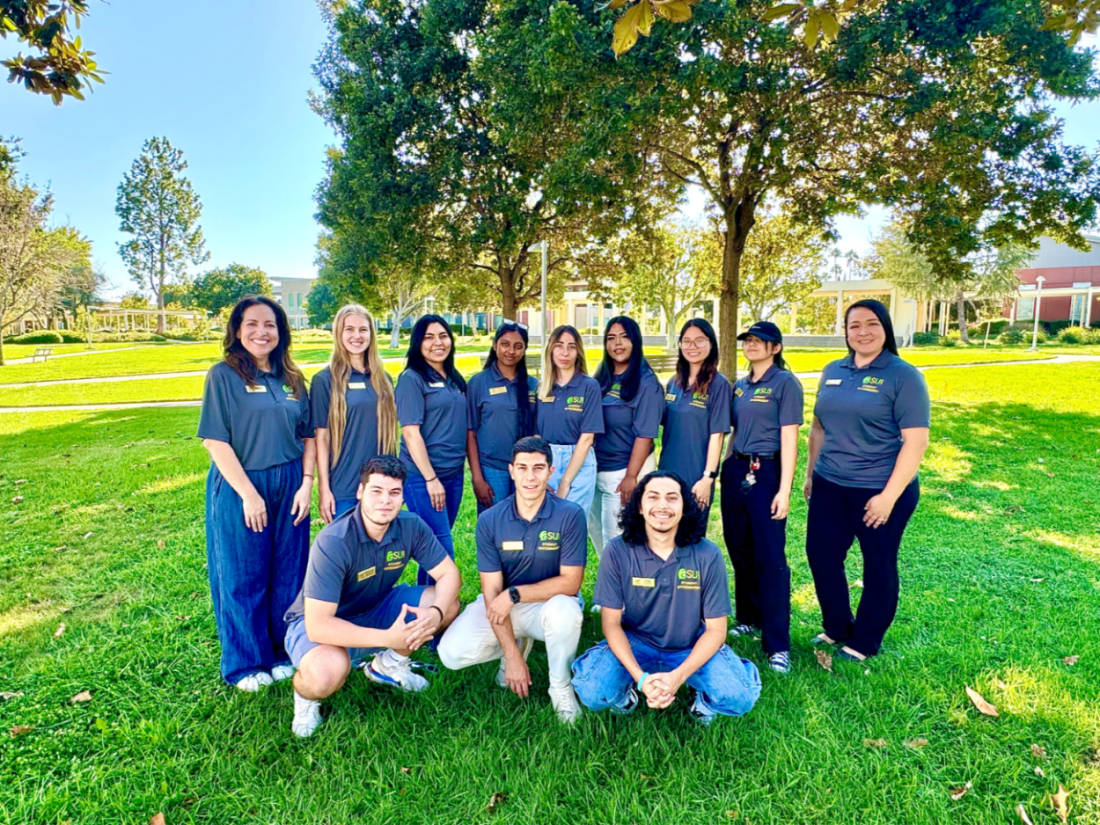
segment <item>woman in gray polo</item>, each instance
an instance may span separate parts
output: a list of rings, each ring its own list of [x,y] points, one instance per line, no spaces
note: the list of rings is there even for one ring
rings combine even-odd
[[[808,499],[807,554],[822,612],[824,632],[813,641],[840,646],[838,657],[858,661],[877,654],[896,613],[899,594],[898,554],[904,530],[920,499],[917,472],[929,443],[930,399],[922,373],[899,357],[890,317],[884,305],[873,299],[854,302],[844,315],[849,356],[826,365],[820,380],[811,431],[804,493]],[[852,614],[845,560],[853,541],[858,539],[863,560],[863,590],[856,615]]]

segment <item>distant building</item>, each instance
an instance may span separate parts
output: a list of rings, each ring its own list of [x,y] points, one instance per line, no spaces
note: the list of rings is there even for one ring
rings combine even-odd
[[[316,279],[312,278],[279,278],[271,281],[276,301],[280,302],[287,314],[289,323],[292,329],[297,330],[309,327],[307,308],[309,292]]]
[[[1085,327],[1094,321],[1100,321],[1100,235],[1086,234],[1089,247],[1089,251],[1079,251],[1044,237],[1031,263],[1031,267],[1019,271],[1021,286],[1013,305],[1005,311],[1005,316],[1015,321],[1030,321],[1034,319],[1035,305],[1038,295],[1037,278],[1044,277],[1038,317],[1042,321],[1068,321]]]

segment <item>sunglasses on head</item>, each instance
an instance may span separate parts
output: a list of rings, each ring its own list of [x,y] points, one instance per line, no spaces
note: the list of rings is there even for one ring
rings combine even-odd
[[[513,320],[504,320],[499,326],[502,328],[517,328],[526,331],[528,330],[528,326]]]

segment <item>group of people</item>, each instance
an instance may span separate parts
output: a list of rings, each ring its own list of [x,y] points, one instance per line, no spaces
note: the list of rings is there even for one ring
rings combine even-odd
[[[663,385],[644,358],[641,329],[628,315],[612,318],[605,329],[602,361],[590,376],[581,335],[569,325],[556,328],[545,342],[540,380],[527,375],[527,327],[509,320],[498,326],[483,369],[467,381],[455,367],[455,342],[443,317],[424,315],[414,324],[405,365],[394,386],[380,359],[373,318],[362,306],[345,306],[333,320],[333,357],[308,388],[290,355],[290,329],[279,304],[255,295],[238,302],[227,323],[224,360],[209,371],[198,432],[212,458],[206,505],[208,565],[225,681],[249,692],[293,676],[295,689],[294,733],[307,737],[321,721],[319,706],[358,666],[371,681],[414,692],[425,688],[431,664],[414,662],[409,655],[429,642],[451,670],[500,659],[496,683],[526,698],[532,683],[526,661],[535,640],[546,643],[551,701],[560,719],[572,723],[582,706],[628,714],[643,696],[650,707],[667,708],[685,683],[692,692],[691,711],[700,721],[748,712],[760,693],[759,671],[725,645],[727,635],[760,637],[771,669],[790,671],[790,573],[784,545],[803,415],[803,387],[785,363],[780,329],[763,321],[738,336],[750,371],[733,385],[719,372],[717,338],[707,320],[690,319],[680,331],[676,371]],[[824,624],[814,643],[835,646],[838,658],[860,661],[878,652],[899,603],[898,556],[903,531],[919,500],[917,471],[928,444],[931,405],[922,375],[899,356],[886,307],[870,300],[852,303],[845,315],[849,355],[826,366],[820,378],[810,433],[804,493],[808,499],[807,552]],[[462,612],[452,530],[461,504],[467,462],[477,503],[476,551],[481,595]],[[600,613],[604,640],[577,658],[584,606],[580,593],[591,537],[599,561],[592,610]],[[733,607],[722,553],[705,535],[719,473],[723,536],[734,573]],[[863,557],[863,592],[855,615],[852,611],[844,559],[857,538]],[[309,547],[309,515],[315,478],[324,528]],[[397,584],[410,560],[417,564],[417,586]]]

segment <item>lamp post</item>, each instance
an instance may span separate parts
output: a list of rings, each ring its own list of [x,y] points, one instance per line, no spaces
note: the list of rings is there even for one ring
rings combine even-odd
[[[1045,281],[1045,277],[1040,275],[1036,278],[1037,290],[1035,299],[1034,310],[1033,341],[1030,350],[1037,351],[1037,336],[1040,316],[1040,312],[1042,289],[1043,284]]]
[[[541,343],[545,344],[547,333],[547,285],[548,263],[548,241],[543,240],[529,247],[532,251],[537,249],[541,251],[541,297],[540,318],[540,337]]]

